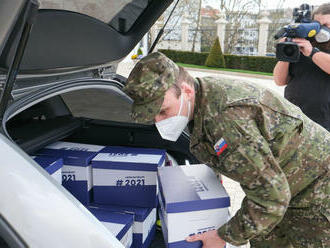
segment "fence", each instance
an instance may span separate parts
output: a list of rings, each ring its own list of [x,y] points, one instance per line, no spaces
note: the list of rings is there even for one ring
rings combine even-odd
[[[263,56],[267,55],[274,56],[275,50],[275,41],[273,37],[277,30],[273,29],[269,29],[271,22],[265,13],[257,22],[257,23],[254,27],[240,28],[235,29],[233,28],[226,28],[227,22],[223,17],[216,21],[216,26],[201,27],[198,29],[191,29],[189,23],[182,21],[182,25],[175,29],[169,29],[165,30],[163,37],[157,47],[159,49],[169,49],[187,51],[192,51],[194,45],[194,51],[201,52],[208,52],[212,46],[216,38],[219,38],[223,52],[227,54],[242,55],[256,55]],[[196,38],[194,38],[196,33]]]

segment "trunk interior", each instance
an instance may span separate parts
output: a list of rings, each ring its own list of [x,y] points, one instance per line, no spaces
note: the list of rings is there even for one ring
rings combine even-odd
[[[191,163],[199,163],[189,151],[189,139],[187,135],[182,135],[177,142],[170,142],[162,139],[154,125],[142,125],[129,122],[129,116],[130,104],[125,102],[126,106],[122,106],[124,101],[120,98],[120,102],[112,97],[108,98],[110,102],[106,105],[101,95],[105,93],[109,96],[109,92],[105,92],[101,90],[85,90],[83,94],[75,92],[54,97],[39,103],[27,109],[15,116],[7,122],[6,127],[9,135],[26,153],[31,154],[47,145],[60,140],[71,142],[109,146],[121,146],[165,149],[180,164],[185,164],[187,160]],[[98,109],[104,119],[89,118],[95,116],[96,108],[98,107],[97,103],[84,100],[87,105],[94,105],[88,109],[89,113],[77,113],[82,109],[86,109],[81,103],[82,99],[86,99],[91,93],[97,101],[102,102],[102,107],[105,111]],[[96,98],[94,94],[98,94]]]

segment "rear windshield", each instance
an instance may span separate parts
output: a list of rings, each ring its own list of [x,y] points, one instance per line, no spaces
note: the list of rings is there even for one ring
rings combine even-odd
[[[60,9],[72,11],[82,13],[91,16],[100,20],[110,25],[118,31],[123,32],[127,32],[133,25],[138,18],[143,12],[151,1],[152,0],[39,0],[40,4],[40,8],[47,9]]]

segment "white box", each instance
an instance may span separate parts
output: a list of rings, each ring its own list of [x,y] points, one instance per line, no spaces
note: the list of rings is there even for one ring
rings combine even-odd
[[[145,248],[149,247],[151,243],[154,238],[156,230],[155,221],[156,223],[156,208],[151,208],[133,207],[123,206],[107,205],[91,204],[90,206],[101,208],[103,208],[109,211],[128,213],[134,215],[133,234],[133,241],[132,248]]]
[[[115,235],[118,240],[123,244],[125,248],[131,248],[133,240],[133,220],[134,216],[131,214],[115,212],[106,210],[107,209],[90,207],[88,210],[107,228],[111,233]]]
[[[45,170],[60,184],[62,183],[62,174],[63,160],[62,158],[47,156],[30,156]]]
[[[93,176],[93,182],[94,202],[98,204],[145,207],[152,208],[157,207],[157,196],[158,192],[157,181],[157,168],[165,162],[165,151],[157,149],[132,148],[124,147],[107,147],[92,160]]]
[[[230,205],[230,200],[228,195],[224,188],[216,177],[211,168],[205,165],[186,165],[188,166],[164,167],[158,169],[160,192],[159,196],[160,208],[160,216],[164,238],[167,248],[178,247],[202,247],[200,242],[189,243],[185,241],[185,238],[191,235],[217,229],[228,221],[230,217],[228,208]]]
[[[42,149],[37,152],[38,155],[46,155],[55,156],[63,158],[62,179],[62,185],[68,190],[80,201],[84,204],[88,204],[91,200],[92,180],[92,170],[90,162],[97,154],[100,151],[105,147],[103,146],[93,145],[76,143],[66,142],[56,142]]]

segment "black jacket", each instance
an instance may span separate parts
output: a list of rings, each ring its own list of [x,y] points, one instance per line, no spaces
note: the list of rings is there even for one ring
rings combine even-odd
[[[301,108],[302,111],[310,118],[324,127],[330,132],[330,75],[317,66],[310,58],[301,54],[299,62],[290,64],[289,71],[290,79],[285,90],[285,97],[291,102]]]

